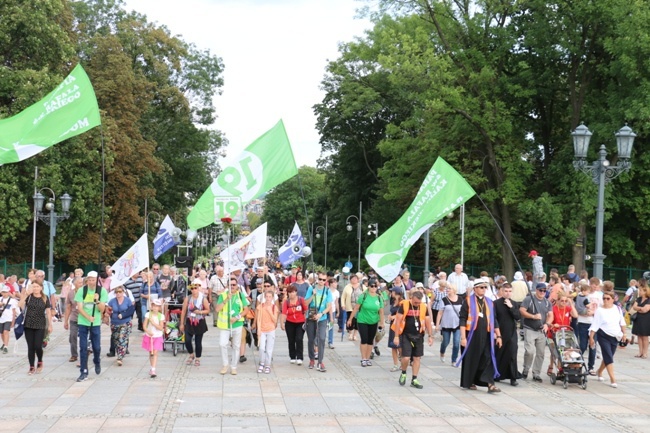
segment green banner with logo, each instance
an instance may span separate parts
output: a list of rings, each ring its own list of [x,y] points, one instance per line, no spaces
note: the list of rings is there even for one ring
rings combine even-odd
[[[99,109],[92,85],[82,66],[77,65],[61,84],[44,98],[16,115],[5,119],[0,120],[0,165],[22,161],[41,152],[57,143],[85,132],[101,124]]]
[[[195,230],[216,223],[220,223],[222,218],[231,218],[233,223],[241,222],[243,218],[243,206],[278,185],[296,175],[298,172],[290,143],[281,119],[276,125],[253,142],[239,156],[235,162],[224,169],[210,187],[205,191],[191,211],[187,218],[188,227]]]
[[[439,157],[425,178],[415,199],[401,218],[370,245],[367,250],[365,256],[368,262],[382,278],[391,282],[399,273],[402,265],[410,248],[422,235],[428,228],[464,203],[470,198],[475,195],[475,191],[459,173],[443,159]]]

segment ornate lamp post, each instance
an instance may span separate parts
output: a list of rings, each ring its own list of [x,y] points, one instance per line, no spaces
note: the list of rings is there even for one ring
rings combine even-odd
[[[324,268],[327,269],[327,259],[328,237],[328,218],[326,214],[325,219],[325,226],[320,226],[316,227],[315,231],[316,233],[315,235],[317,239],[320,239],[320,231],[324,232]]]
[[[54,266],[53,262],[54,242],[54,238],[56,235],[56,229],[58,221],[64,220],[70,217],[69,213],[70,205],[73,198],[66,193],[60,197],[62,208],[62,214],[56,214],[55,207],[56,196],[52,188],[44,187],[33,195],[35,214],[36,218],[48,224],[50,229],[49,246],[48,277],[48,281],[54,283]],[[51,196],[45,205],[46,213],[42,211],[45,200],[45,196],[40,192],[45,190],[49,191]]]
[[[599,159],[590,164],[586,160],[589,144],[592,134],[585,125],[581,124],[572,133],[575,157],[573,164],[575,169],[582,172],[591,177],[593,182],[598,185],[598,202],[596,212],[596,223],[595,252],[593,256],[593,273],[595,277],[603,279],[603,265],[605,256],[602,251],[603,247],[605,185],[622,173],[630,170],[631,166],[630,158],[633,145],[636,134],[626,125],[615,134],[617,143],[619,161],[613,167],[606,158],[607,152],[604,144],[600,145]]]
[[[346,227],[349,232],[353,231],[352,230],[352,226],[349,221],[351,217],[357,220],[357,228],[358,250],[358,254],[357,271],[360,271],[361,267],[361,245],[362,233],[361,229],[362,223],[362,201],[359,204],[359,216],[351,215],[346,218]]]

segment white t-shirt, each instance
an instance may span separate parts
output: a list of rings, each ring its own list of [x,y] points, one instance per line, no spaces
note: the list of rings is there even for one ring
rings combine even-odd
[[[621,311],[616,305],[610,308],[598,308],[594,316],[593,321],[589,329],[590,333],[592,331],[596,332],[600,329],[608,335],[620,339],[623,335],[621,327],[626,325],[625,320]]]
[[[18,302],[15,298],[10,297],[4,298],[4,296],[0,296],[0,311],[4,311],[0,317],[0,323],[11,322],[13,319],[14,309],[17,308]]]
[[[330,290],[330,291],[332,295],[332,301],[330,310],[332,313],[336,312],[336,307],[340,294],[338,290]]]
[[[163,337],[163,331],[158,329],[154,327],[152,323],[158,324],[165,319],[161,311],[157,315],[151,311],[146,313],[145,318],[146,319],[151,317],[151,323],[149,324],[148,331],[152,332],[152,337],[154,338]]]

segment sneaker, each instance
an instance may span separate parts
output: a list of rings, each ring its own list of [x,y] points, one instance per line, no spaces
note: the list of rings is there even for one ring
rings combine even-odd
[[[298,365],[302,365],[303,364],[303,360],[299,359],[296,361],[297,366]]]
[[[329,343],[328,346],[329,349],[335,349],[334,345],[331,343]]]
[[[440,356],[440,359],[441,363],[445,363],[445,358],[444,356]]]
[[[398,365],[393,365],[395,366],[391,367],[390,371],[393,372],[399,371],[401,367]]]
[[[365,360],[361,360],[361,366],[363,367],[367,367],[367,361]]]
[[[247,361],[247,359],[243,354],[241,357],[240,355],[239,362],[239,363],[243,363]]]
[[[34,374],[36,370],[35,371],[35,367],[30,367],[29,372],[28,370],[28,375],[32,375]]]
[[[326,372],[326,368],[324,364],[322,363],[321,362],[318,366],[317,371],[322,372]]]
[[[156,373],[155,369],[153,368],[151,368],[149,373],[151,378],[155,378],[157,376]]]
[[[406,374],[402,373],[399,378],[399,384],[402,386],[404,386],[406,382],[406,378],[407,378]]]
[[[367,365],[367,366],[371,366],[373,365],[371,361],[372,360],[368,360],[366,361]]]
[[[296,364],[297,362],[297,360],[295,359],[291,359],[290,362],[292,364]]]
[[[377,345],[376,347],[375,345],[374,349],[374,353],[378,356],[380,356],[380,351]]]
[[[237,370],[236,368],[232,368],[231,371],[231,375],[237,375]]]
[[[42,372],[43,368],[43,362],[39,362],[37,363],[36,374],[40,374]]]
[[[536,375],[533,376],[533,381],[538,382],[543,382],[542,378],[540,376]]]
[[[78,382],[82,382],[87,380],[88,378],[88,374],[86,373],[81,373],[79,377],[78,377],[76,381]]]
[[[108,357],[115,357],[115,353],[113,352],[109,352],[105,355]]]
[[[521,375],[523,379],[527,379],[528,375],[528,371],[523,371],[521,374]]]
[[[220,371],[220,374],[223,375],[227,374],[228,372],[229,367],[228,366],[224,366]]]
[[[7,354],[8,353],[8,349],[5,345],[2,350],[3,354]]]
[[[96,364],[95,367],[95,372],[98,376],[101,372],[101,364]]]
[[[417,379],[413,379],[411,382],[410,386],[418,389],[422,389],[423,388],[423,384],[422,386]]]
[[[311,369],[313,369],[315,364],[315,361],[314,360],[310,360],[308,368]]]

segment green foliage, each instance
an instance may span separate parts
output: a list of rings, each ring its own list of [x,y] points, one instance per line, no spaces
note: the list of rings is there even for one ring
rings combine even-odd
[[[40,167],[36,188],[48,186],[60,195],[66,192],[73,196],[70,219],[60,223],[57,232],[55,257],[77,265],[96,260],[110,261],[131,245],[141,234],[145,200],[149,200],[148,210],[171,214],[177,224],[185,217],[188,208],[208,186],[218,167],[216,160],[225,141],[220,132],[209,128],[215,117],[214,96],[221,92],[223,66],[219,58],[171,35],[166,27],[150,23],[141,14],[124,12],[122,0],[57,1],[53,0],[17,2],[12,0],[0,3],[0,58],[0,117],[14,115],[51,91],[77,62],[81,62],[91,78],[102,114],[102,126],[18,164],[0,167],[0,192],[7,211],[0,215],[0,223],[5,228],[0,235],[0,252],[13,260],[25,260],[31,257],[31,199],[34,189],[34,166]],[[102,192],[102,148],[106,164],[104,234],[99,253]],[[47,227],[39,223],[37,250],[39,257],[46,255]]]

